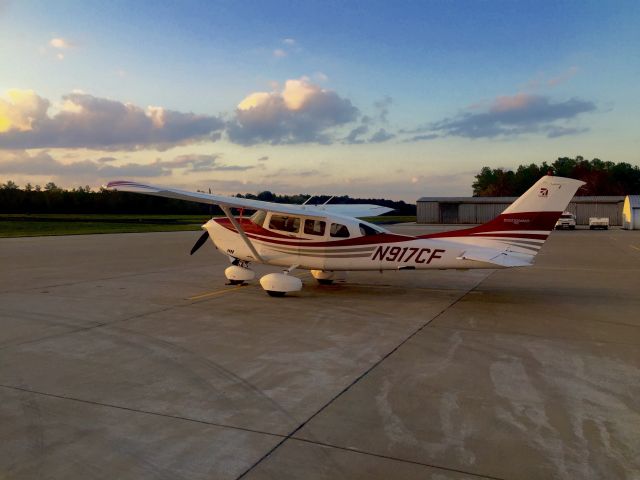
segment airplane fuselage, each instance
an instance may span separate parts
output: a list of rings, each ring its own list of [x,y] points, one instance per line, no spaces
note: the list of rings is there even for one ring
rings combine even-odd
[[[434,239],[427,239],[381,231],[377,234],[358,236],[342,239],[312,239],[293,235],[289,236],[266,229],[246,219],[237,219],[256,250],[265,263],[285,267],[297,266],[304,269],[341,271],[352,270],[447,269],[498,268],[494,265],[472,260],[463,260],[459,258],[468,246],[463,243]],[[209,220],[204,226],[218,249],[230,256],[248,262],[256,262],[254,254],[244,242],[226,217]]]

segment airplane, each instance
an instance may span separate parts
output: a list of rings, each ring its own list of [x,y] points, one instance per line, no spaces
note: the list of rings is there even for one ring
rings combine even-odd
[[[346,271],[362,271],[452,269],[496,269],[531,266],[559,217],[583,182],[574,179],[545,175],[496,218],[484,224],[459,230],[414,236],[393,233],[379,226],[362,220],[356,217],[380,215],[393,209],[374,205],[302,205],[280,204],[250,199],[188,191],[123,180],[110,182],[106,187],[111,189],[216,205],[222,209],[226,217],[212,218],[201,226],[205,231],[192,248],[191,255],[210,238],[215,246],[229,257],[231,264],[224,272],[230,284],[243,284],[256,278],[249,265],[255,263],[286,267],[284,271],[265,275],[260,278],[260,285],[272,297],[302,290],[302,281],[290,273],[295,269],[307,269],[320,284],[328,284],[343,278]],[[243,215],[244,210],[256,211],[249,218]],[[231,208],[240,209],[240,216],[233,216]]]

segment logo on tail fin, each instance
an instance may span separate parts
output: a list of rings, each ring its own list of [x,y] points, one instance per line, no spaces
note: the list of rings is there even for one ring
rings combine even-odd
[[[539,197],[548,197],[548,193],[549,193],[548,189],[544,187],[541,187],[538,194]]]

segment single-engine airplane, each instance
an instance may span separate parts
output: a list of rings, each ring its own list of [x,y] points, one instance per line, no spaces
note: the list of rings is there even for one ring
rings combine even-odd
[[[112,181],[107,186],[117,190],[218,205],[226,216],[209,220],[202,227],[205,231],[191,250],[191,255],[210,238],[216,247],[229,257],[231,264],[224,273],[231,284],[240,284],[255,279],[255,272],[249,268],[252,262],[287,268],[281,273],[270,273],[260,278],[261,287],[272,297],[301,290],[303,281],[289,273],[295,269],[307,269],[320,284],[330,284],[348,271],[382,270],[467,269],[491,269],[530,266],[561,215],[578,189],[584,182],[567,178],[545,175],[497,217],[485,224],[465,229],[417,236],[397,234],[355,217],[379,215],[392,210],[378,205],[293,205],[187,191],[129,181]],[[244,210],[256,211],[250,218],[242,216]],[[233,216],[231,208],[241,209],[240,217]]]

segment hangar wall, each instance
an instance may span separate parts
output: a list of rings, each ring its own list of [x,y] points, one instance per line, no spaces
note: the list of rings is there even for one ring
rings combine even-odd
[[[496,217],[518,197],[423,197],[417,200],[417,223],[473,224],[484,223]],[[575,196],[566,210],[576,215],[577,225],[588,225],[589,217],[608,217],[611,226],[622,226],[622,212],[625,196]]]

